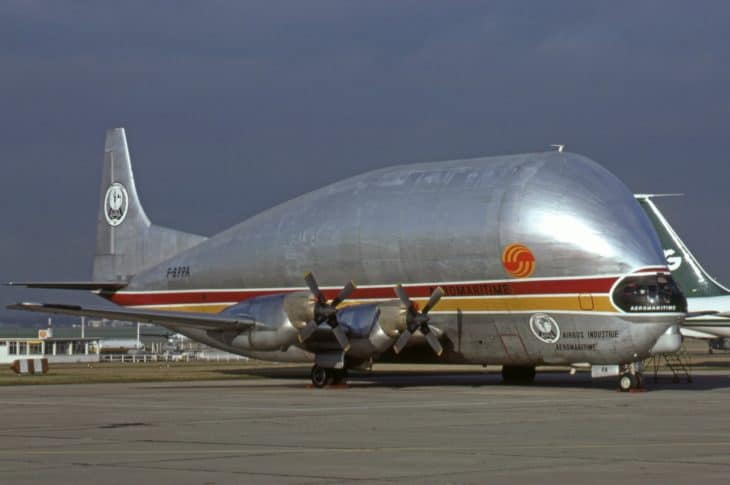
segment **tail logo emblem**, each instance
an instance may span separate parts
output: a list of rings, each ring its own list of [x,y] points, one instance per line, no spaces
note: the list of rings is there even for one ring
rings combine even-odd
[[[511,244],[505,248],[502,254],[502,264],[506,272],[511,276],[517,278],[523,278],[528,277],[534,272],[535,266],[535,258],[531,251],[526,246],[519,244]]]
[[[122,184],[115,182],[110,185],[106,192],[104,203],[104,212],[106,220],[110,226],[115,227],[121,224],[124,220],[126,216],[129,202],[127,190]]]
[[[667,261],[668,267],[670,271],[675,271],[681,266],[682,262],[682,257],[674,254],[677,252],[673,249],[665,249],[664,254]]]

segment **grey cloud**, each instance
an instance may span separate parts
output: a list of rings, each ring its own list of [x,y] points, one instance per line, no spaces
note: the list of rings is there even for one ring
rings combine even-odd
[[[0,243],[0,278],[88,278],[97,202],[104,128],[126,125],[142,201],[155,222],[194,232],[212,234],[271,205],[340,178],[394,163],[541,150],[560,141],[606,165],[636,191],[684,191],[685,199],[666,201],[667,214],[703,261],[724,281],[730,282],[730,266],[720,242],[730,235],[722,222],[730,204],[726,194],[730,117],[729,6],[724,2],[482,2],[390,1],[376,2],[47,2],[15,1],[0,5],[0,163],[5,170],[0,182],[0,218],[7,232]],[[45,296],[1,289],[0,303]],[[709,223],[717,240],[703,233]]]

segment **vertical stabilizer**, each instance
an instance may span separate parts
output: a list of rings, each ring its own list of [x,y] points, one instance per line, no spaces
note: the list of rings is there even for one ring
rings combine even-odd
[[[652,199],[660,195],[636,194],[636,198],[649,217],[660,239],[668,265],[675,280],[687,297],[697,297],[718,296],[730,294],[730,290],[720,284],[707,273],[671,226],[658,208]]]
[[[153,225],[147,216],[140,202],[136,189],[124,127],[107,130],[105,143],[104,162],[100,194],[100,205],[97,222],[97,240],[93,271],[93,279],[99,281],[127,280],[132,276],[142,271],[202,242],[205,237]]]

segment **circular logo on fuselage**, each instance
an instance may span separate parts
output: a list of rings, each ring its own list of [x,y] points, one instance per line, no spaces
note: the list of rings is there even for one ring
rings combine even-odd
[[[104,212],[106,220],[110,226],[118,226],[123,222],[127,214],[128,204],[128,196],[126,188],[122,184],[115,182],[110,185],[106,192],[104,200]]]
[[[549,315],[544,313],[535,313],[530,318],[530,328],[535,337],[546,343],[554,343],[558,341],[560,337],[560,329],[555,319]]]
[[[502,254],[502,263],[505,270],[510,276],[517,278],[524,278],[529,276],[534,272],[535,266],[535,258],[531,251],[525,246],[521,244],[513,244],[506,246]]]

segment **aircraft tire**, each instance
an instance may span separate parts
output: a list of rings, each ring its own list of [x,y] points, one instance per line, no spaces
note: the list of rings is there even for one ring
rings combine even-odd
[[[622,392],[628,392],[632,389],[638,388],[638,381],[635,375],[628,372],[622,374],[619,380],[619,387]]]
[[[333,382],[334,376],[333,370],[314,365],[311,370],[310,376],[313,386],[317,388],[321,388],[325,387],[329,385]]]

